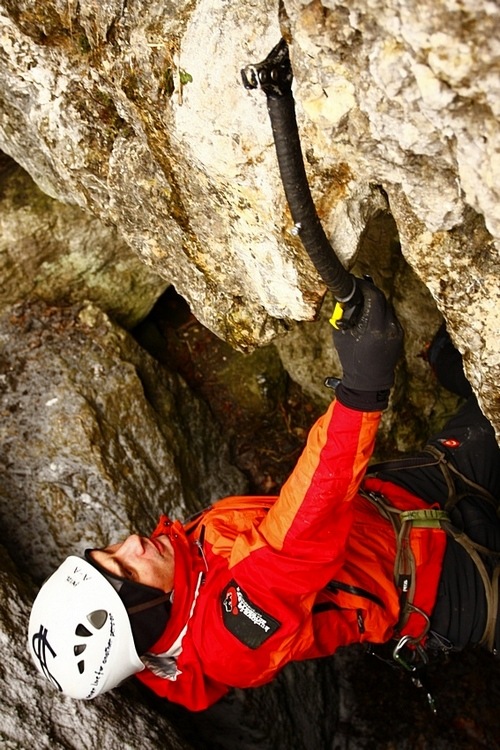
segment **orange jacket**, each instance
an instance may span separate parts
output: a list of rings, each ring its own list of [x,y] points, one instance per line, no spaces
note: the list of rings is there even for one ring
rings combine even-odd
[[[201,710],[220,698],[230,687],[258,686],[272,679],[288,661],[331,655],[339,646],[362,641],[380,643],[391,639],[399,616],[399,593],[394,582],[395,538],[393,528],[358,491],[372,453],[381,413],[356,412],[335,401],[311,430],[306,447],[278,497],[234,497],[221,500],[185,527],[162,516],[153,536],[168,532],[175,548],[175,575],[172,614],[164,633],[144,660],[148,668],[136,676],[158,694],[194,710]],[[410,542],[417,561],[417,589],[414,602],[428,613],[433,609],[446,541],[442,530],[413,529]],[[367,488],[384,492],[394,505],[406,509],[429,507],[425,503],[390,483],[366,479]],[[332,580],[355,586],[362,594],[326,587]],[[412,616],[405,631],[418,636],[423,624]]]

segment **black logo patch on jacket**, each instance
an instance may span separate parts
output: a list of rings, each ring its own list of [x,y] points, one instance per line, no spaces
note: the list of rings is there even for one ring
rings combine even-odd
[[[246,646],[255,649],[264,643],[282,624],[251,602],[240,586],[233,579],[224,589],[221,600],[223,620],[225,627]]]

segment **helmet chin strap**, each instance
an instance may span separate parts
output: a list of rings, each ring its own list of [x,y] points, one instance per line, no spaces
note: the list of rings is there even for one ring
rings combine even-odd
[[[171,592],[165,594],[150,601],[127,608],[127,611],[129,615],[138,613],[149,609],[157,606],[162,603],[169,601],[171,596]]]

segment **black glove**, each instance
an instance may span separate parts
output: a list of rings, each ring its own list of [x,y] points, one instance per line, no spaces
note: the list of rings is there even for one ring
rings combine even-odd
[[[384,295],[371,281],[356,279],[365,300],[359,321],[354,327],[343,330],[334,329],[333,338],[343,369],[343,378],[336,390],[337,399],[350,408],[366,411],[378,411],[387,407],[390,389],[394,382],[394,372],[396,364],[402,352],[403,331],[392,307],[388,304]]]

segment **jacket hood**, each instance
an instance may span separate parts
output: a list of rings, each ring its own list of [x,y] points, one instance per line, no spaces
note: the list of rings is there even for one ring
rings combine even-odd
[[[162,515],[151,537],[152,538],[162,535],[168,535],[174,550],[174,581],[170,619],[162,635],[150,650],[153,654],[166,653],[178,641],[192,613],[192,608],[200,581],[200,575],[207,569],[200,549],[194,540],[187,536],[182,525],[179,521],[171,521],[166,515]]]

